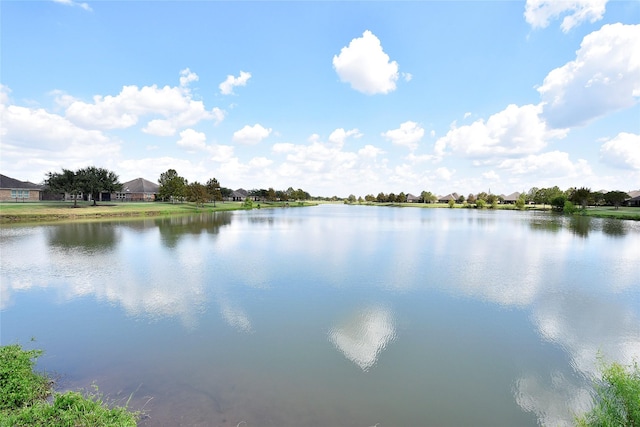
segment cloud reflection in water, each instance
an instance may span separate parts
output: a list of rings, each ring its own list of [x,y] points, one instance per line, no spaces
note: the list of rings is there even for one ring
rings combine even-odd
[[[338,350],[343,353],[345,357],[360,367],[363,371],[367,371],[376,363],[380,353],[396,335],[393,317],[389,310],[381,307],[374,307],[357,311],[343,323],[330,331],[329,338]]]

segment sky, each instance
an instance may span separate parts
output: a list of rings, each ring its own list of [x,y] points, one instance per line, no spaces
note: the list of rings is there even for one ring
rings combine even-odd
[[[329,1],[10,1],[0,1],[0,174],[40,184],[47,173],[96,165],[116,172],[122,183],[140,177],[156,182],[161,173],[173,168],[190,182],[217,179],[224,188],[302,189],[314,196],[341,197],[383,193],[477,194],[482,191],[506,195],[536,187],[588,187],[594,190],[640,190],[640,2],[595,0],[345,2]]]

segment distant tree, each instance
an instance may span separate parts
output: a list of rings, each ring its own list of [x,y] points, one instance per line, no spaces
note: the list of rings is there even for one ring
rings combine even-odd
[[[284,202],[288,201],[289,199],[289,195],[286,191],[278,190],[275,193],[276,200],[278,200]]]
[[[98,200],[101,192],[113,193],[122,189],[122,185],[119,181],[118,175],[113,172],[103,168],[100,168],[93,166],[77,170],[76,173],[76,179],[82,192],[91,195],[93,200],[93,205],[96,206]]]
[[[567,196],[563,194],[559,194],[554,197],[550,202],[550,204],[554,210],[561,211],[564,209],[565,202],[567,201]]]
[[[460,195],[457,199],[456,201],[461,204],[465,202],[465,197],[462,195]]]
[[[516,208],[521,210],[524,209],[526,202],[527,195],[525,193],[521,193],[515,203],[516,207]]]
[[[470,204],[474,204],[476,201],[476,196],[474,194],[470,193],[467,198],[467,202]]]
[[[80,187],[79,180],[77,180],[76,173],[67,169],[62,169],[62,173],[47,172],[44,183],[48,190],[57,193],[68,193],[74,196],[74,207],[77,207],[77,196],[82,191]]]
[[[275,190],[271,187],[267,190],[265,197],[266,200],[272,202],[276,201],[276,194]]]
[[[377,195],[376,200],[377,202],[382,203],[387,201],[388,199],[386,195],[383,193],[381,192]]]
[[[476,195],[476,200],[482,200],[486,202],[487,202],[487,200],[488,194],[485,192],[481,192]]]
[[[372,202],[376,200],[375,196],[371,195],[373,194],[369,194],[365,196],[365,201],[370,202]]]
[[[216,201],[222,201],[223,199],[221,188],[220,184],[216,178],[212,178],[207,181],[206,186],[206,190],[209,200],[213,200],[215,208]]]
[[[424,204],[425,203],[434,203],[436,200],[437,202],[437,196],[436,196],[432,193],[429,191],[422,191],[421,194],[421,198]]]
[[[628,193],[621,191],[611,191],[604,194],[603,197],[607,204],[615,206],[615,209],[619,209],[619,206],[629,197]]]
[[[359,196],[357,200],[359,204],[362,204],[363,203],[363,199],[362,196]]]
[[[396,202],[400,203],[404,203],[407,201],[407,197],[405,193],[403,191],[396,196]]]
[[[476,207],[480,209],[484,209],[486,205],[486,201],[485,200],[481,198],[477,198],[475,204],[476,202]]]
[[[188,201],[196,203],[196,205],[203,205],[210,198],[210,194],[209,194],[205,185],[203,185],[196,181],[187,185],[186,188],[187,199]]]
[[[487,203],[489,203],[491,208],[494,209],[497,207],[498,201],[498,196],[494,194],[489,194],[486,199]]]
[[[455,200],[453,199],[449,199],[448,204],[449,208],[453,208],[455,205]]]
[[[223,199],[227,199],[231,197],[233,193],[233,190],[229,188],[221,187],[220,190],[221,195]]]
[[[532,187],[526,194],[526,202],[533,203],[537,203],[536,201],[536,197],[539,190],[539,188],[537,187]]]
[[[356,199],[355,195],[351,194],[350,194],[347,199],[348,202],[351,203],[355,203]]]
[[[387,197],[388,202],[392,203],[396,202],[396,197],[395,193],[389,193],[389,195]]]
[[[178,175],[178,174],[174,169],[170,169],[161,174],[158,181],[159,185],[158,195],[161,200],[171,200],[173,203],[186,197],[186,187],[188,183],[186,179]]]
[[[581,188],[574,190],[569,200],[576,204],[580,204],[584,210],[586,208],[588,201],[591,195],[591,190],[585,187],[581,187]]]

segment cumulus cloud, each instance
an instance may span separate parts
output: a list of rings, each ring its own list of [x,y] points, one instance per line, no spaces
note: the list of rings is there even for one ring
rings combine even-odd
[[[583,178],[592,174],[591,168],[586,160],[580,159],[575,163],[570,160],[568,153],[559,151],[553,151],[535,155],[531,155],[515,159],[504,159],[497,167],[512,175],[532,175],[538,177],[575,177],[580,176]]]
[[[418,123],[412,121],[408,121],[401,124],[399,128],[397,129],[390,130],[381,134],[384,137],[389,140],[394,144],[406,147],[413,151],[418,147],[418,143],[424,135],[425,131]]]
[[[186,129],[180,133],[180,138],[177,142],[178,146],[185,148],[189,150],[201,150],[206,148],[206,135],[202,132],[198,132],[192,129]]]
[[[338,128],[331,133],[329,137],[329,142],[342,146],[348,137],[360,138],[362,135],[358,129],[353,129],[346,131],[342,128]]]
[[[482,119],[476,121],[469,125],[458,127],[454,124],[447,134],[436,141],[435,151],[442,156],[447,150],[453,153],[473,158],[504,157],[540,152],[546,145],[549,139],[565,137],[567,130],[550,130],[540,116],[542,105],[526,105],[521,107],[511,104],[502,111],[490,116],[486,122]]]
[[[353,89],[369,95],[378,94],[386,94],[396,89],[396,82],[399,76],[397,62],[391,61],[388,55],[384,52],[379,39],[371,31],[366,30],[361,37],[353,39],[348,46],[341,49],[340,54],[333,57],[333,66],[341,80],[350,84]]]
[[[614,138],[606,142],[601,146],[600,153],[600,157],[602,161],[614,167],[635,170],[640,170],[640,135],[636,134],[621,132]]]
[[[635,105],[640,97],[640,25],[626,25],[617,23],[610,25],[605,25],[599,30],[585,36],[576,55],[576,59],[550,72],[538,90],[545,104],[543,115],[551,126],[558,128],[582,125],[593,119],[614,111]]]
[[[234,93],[233,91],[234,87],[242,86],[246,86],[247,82],[251,77],[251,73],[247,72],[241,71],[239,76],[235,77],[232,75],[228,75],[225,81],[219,84],[220,93],[224,95],[229,95]]]
[[[551,0],[527,0],[524,14],[526,21],[534,28],[546,28],[549,24],[550,20],[559,18],[561,15],[565,15],[562,21],[561,26],[562,31],[566,33],[583,22],[587,20],[592,23],[602,19],[605,12],[606,4],[608,0],[569,0],[565,1]]]
[[[14,105],[7,105],[3,103],[0,107],[0,129],[2,153],[0,168],[6,175],[18,171],[13,175],[36,182],[43,180],[45,171],[58,169],[63,166],[67,168],[83,167],[90,163],[102,163],[103,159],[111,159],[119,155],[120,143],[97,130],[87,130],[76,126],[65,118],[42,109],[35,109]],[[7,88],[3,93],[9,93]]]
[[[94,96],[92,102],[85,102],[61,93],[55,93],[57,104],[66,108],[65,116],[72,122],[78,126],[89,129],[124,129],[136,125],[142,116],[151,115],[161,116],[162,118],[151,120],[143,130],[148,133],[160,136],[167,136],[172,135],[181,127],[192,126],[203,120],[213,120],[217,125],[224,117],[224,112],[217,107],[207,112],[203,102],[194,100],[188,86],[190,82],[198,80],[197,75],[186,68],[180,72],[180,87],[165,86],[161,88],[155,85],[140,88],[134,85],[124,86],[119,94],[106,96],[98,95]]]
[[[242,144],[252,145],[258,143],[269,136],[273,130],[270,128],[265,128],[259,124],[255,124],[254,126],[247,125],[233,134],[233,141]]]

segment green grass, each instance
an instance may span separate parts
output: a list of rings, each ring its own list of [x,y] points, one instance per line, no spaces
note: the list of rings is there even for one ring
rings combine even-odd
[[[238,210],[245,209],[240,202],[217,202],[215,206],[211,203],[200,205],[192,203],[135,202],[103,202],[94,207],[91,202],[79,202],[78,206],[74,208],[73,202],[64,202],[52,201],[50,202],[28,202],[24,203],[6,202],[0,202],[0,224],[4,224],[28,222],[46,222],[64,220],[74,220],[119,217],[139,217],[162,216],[208,212]],[[254,202],[253,207],[268,208],[285,206],[284,202]],[[288,206],[309,206],[308,202],[289,202]]]
[[[620,426],[633,427],[640,427],[640,369],[636,363],[630,366],[624,366],[617,363],[602,366],[602,378],[596,385],[596,395],[593,408],[586,414],[576,419],[576,424],[580,427],[616,427]]]
[[[23,350],[20,345],[9,345],[0,347],[0,427],[43,427],[48,426],[71,427],[136,427],[140,413],[129,411],[126,406],[111,406],[95,388],[94,392],[84,394],[74,391],[59,393],[53,392],[53,381],[46,375],[34,372],[35,360],[43,353],[38,350]]]

